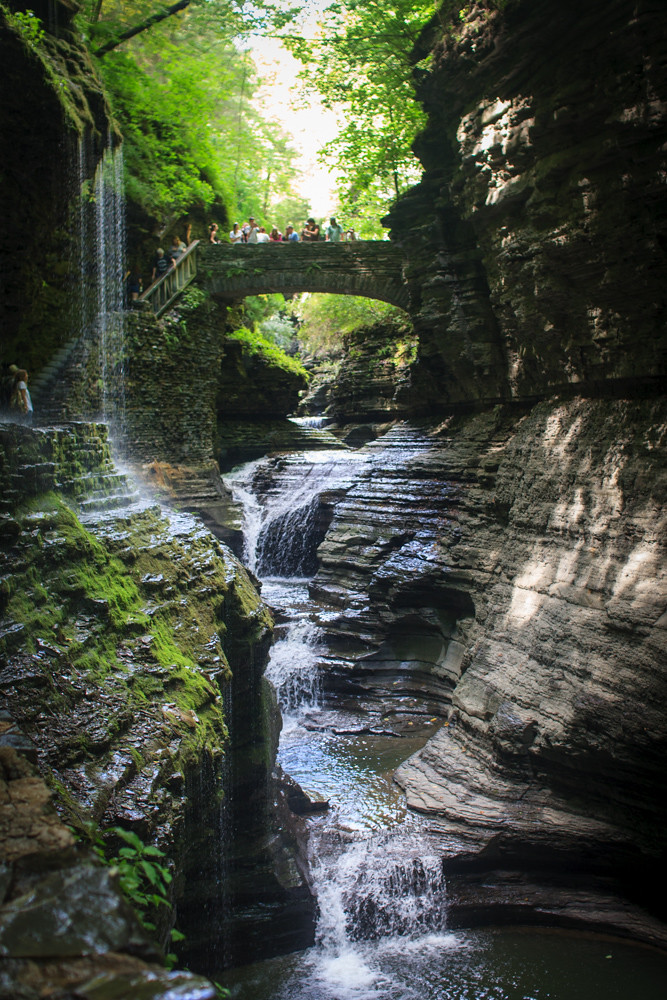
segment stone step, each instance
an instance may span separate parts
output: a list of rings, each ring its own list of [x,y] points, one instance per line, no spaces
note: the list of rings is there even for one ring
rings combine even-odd
[[[132,493],[108,494],[89,497],[78,505],[82,514],[96,512],[115,510],[131,506],[139,500],[139,493],[134,492]]]

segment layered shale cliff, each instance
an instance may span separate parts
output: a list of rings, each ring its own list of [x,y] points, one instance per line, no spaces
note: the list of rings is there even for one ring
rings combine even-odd
[[[613,876],[629,894],[661,911],[654,875],[666,862],[664,756],[666,744],[665,432],[664,377],[665,316],[667,55],[655,2],[586,4],[511,1],[506,4],[473,3],[455,26],[436,16],[418,51],[420,90],[431,120],[417,147],[426,168],[423,180],[391,213],[392,237],[405,245],[419,348],[411,379],[398,393],[424,420],[399,426],[372,446],[382,454],[372,475],[359,481],[339,504],[324,543],[314,593],[339,609],[326,625],[335,654],[327,662],[330,688],[356,692],[371,712],[390,712],[421,697],[448,722],[397,774],[412,808],[427,814],[445,838],[449,870],[482,868]]]
[[[419,94],[429,115],[429,125],[415,146],[426,170],[423,180],[391,213],[392,238],[403,242],[411,259],[407,274],[412,290],[412,312],[421,341],[412,394],[416,407],[539,397],[549,392],[588,393],[650,391],[665,373],[665,258],[667,243],[665,122],[667,58],[663,33],[664,7],[658,0],[616,0],[587,3],[511,0],[506,3],[474,2],[448,25],[444,11],[435,17],[417,49]]]
[[[289,943],[295,927],[309,935],[309,893],[284,859],[286,849],[276,832],[266,846],[265,790],[277,740],[274,699],[262,679],[273,621],[240,562],[193,517],[162,508],[140,494],[112,462],[104,425],[77,424],[36,430],[11,424],[0,424],[0,538],[0,764],[0,996],[34,998],[67,987],[88,996],[86,984],[103,975],[120,990],[127,975],[127,996],[146,978],[146,997],[157,998],[182,985],[185,995],[213,996],[211,984],[130,961],[134,954],[159,963],[162,957],[121,896],[117,882],[90,849],[105,832],[108,857],[122,846],[108,831],[119,826],[162,851],[170,876],[169,907],[138,906],[145,920],[158,924],[152,938],[166,945],[176,913],[187,940],[188,961],[205,967],[209,953],[224,963],[221,941],[234,941],[230,922],[243,912],[245,947],[260,947],[267,921]],[[259,918],[250,916],[243,870],[255,865],[254,895],[267,898]],[[47,780],[67,830],[48,807],[49,793],[31,765]],[[240,851],[230,831],[249,830]]]

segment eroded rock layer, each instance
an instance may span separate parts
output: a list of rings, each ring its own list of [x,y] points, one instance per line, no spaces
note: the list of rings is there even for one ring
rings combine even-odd
[[[272,871],[271,856],[284,852],[279,835],[269,837],[265,792],[276,742],[274,701],[261,682],[271,636],[272,620],[241,564],[195,517],[161,507],[143,496],[112,463],[104,425],[77,424],[38,430],[3,423],[0,427],[0,539],[0,745],[36,763],[54,792],[61,813],[84,841],[118,825],[164,852],[180,924],[187,937],[188,958],[218,969],[232,952],[230,920],[242,914],[246,939],[265,943],[268,922],[288,948],[296,926],[301,945],[312,931],[309,892],[285,859],[279,875]],[[10,930],[35,904],[45,912],[45,929],[30,956],[43,959],[53,954],[46,924],[55,922],[53,894],[34,903],[23,899],[21,873],[0,868],[7,907],[0,906],[0,958],[25,959]],[[55,879],[64,879],[58,906],[70,907],[67,858],[50,857],[44,862]],[[266,898],[260,915],[249,915],[244,871],[255,865],[254,892]],[[151,915],[161,943],[167,943],[174,912],[164,906]],[[239,848],[231,832],[241,827],[254,831]],[[38,829],[26,853],[42,855]],[[35,971],[35,997],[45,983]],[[16,827],[28,823],[17,809]],[[9,829],[2,853],[16,835]],[[40,780],[41,803],[49,794]]]
[[[372,474],[357,483],[339,505],[320,551],[321,567],[314,584],[315,594],[341,610],[327,626],[335,651],[328,665],[332,687],[356,691],[387,712],[415,697],[425,698],[447,715],[447,724],[397,773],[412,808],[428,814],[451,840],[450,855],[496,868],[504,861],[519,867],[578,867],[633,872],[635,892],[650,895],[654,864],[662,864],[665,846],[664,710],[667,694],[664,582],[665,412],[658,402],[579,401],[543,403],[522,414],[502,407],[475,417],[451,418],[438,426],[399,427],[371,447],[378,451]]]
[[[412,287],[412,309],[421,341],[411,400],[417,408],[508,399],[534,399],[555,390],[592,393],[648,391],[665,372],[665,274],[667,235],[665,124],[667,117],[667,57],[663,5],[657,0],[594,0],[586,5],[548,0],[511,0],[503,5],[477,1],[447,24],[446,14],[437,14],[419,49],[419,93],[429,115],[429,125],[415,147],[425,167],[424,179],[391,213],[392,238],[403,242],[410,260],[406,275]]]

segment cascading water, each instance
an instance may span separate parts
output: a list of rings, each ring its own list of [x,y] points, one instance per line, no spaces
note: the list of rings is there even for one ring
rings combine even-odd
[[[61,397],[69,391],[69,384],[74,372],[81,378],[93,358],[100,378],[98,384],[87,386],[89,415],[103,419],[109,426],[110,435],[117,447],[122,444],[125,403],[124,359],[125,319],[124,271],[126,252],[125,207],[123,184],[123,147],[112,147],[111,139],[98,160],[89,139],[79,139],[74,167],[74,189],[72,195],[71,240],[72,252],[70,267],[72,277],[70,294],[72,339],[60,354],[65,366],[60,370],[56,384],[49,387],[41,408],[47,416],[60,399],[65,414],[69,415],[68,400]]]
[[[299,551],[314,551],[328,518],[327,509],[363,478],[373,478],[373,462],[381,443],[360,452],[310,453],[259,460],[224,478],[246,513],[246,553],[250,567],[271,566],[271,572],[285,575],[263,580],[262,595],[276,610],[277,638],[266,673],[277,690],[284,717],[278,762],[314,801],[328,800],[330,808],[307,819],[310,876],[319,912],[314,948],[236,968],[214,976],[230,989],[233,1000],[599,1000],[624,1000],[641,992],[642,1000],[656,1000],[664,994],[664,959],[656,955],[655,962],[618,942],[512,930],[457,931],[447,930],[447,895],[442,863],[443,846],[418,816],[407,814],[404,797],[391,778],[398,765],[424,742],[425,736],[399,736],[397,730],[376,730],[347,698],[343,704],[325,692],[321,670],[328,656],[323,625],[335,611],[318,605],[308,596],[308,579],[288,577],[299,568],[291,534],[300,532]],[[416,456],[395,439],[387,442],[382,462],[414,465]]]
[[[352,714],[322,706],[321,673],[323,634],[318,622],[327,612],[308,598],[308,576],[317,570],[317,547],[328,525],[327,507],[373,469],[370,452],[316,452],[254,461],[224,478],[244,510],[246,555],[249,565],[260,574],[269,574],[263,583],[263,597],[278,611],[278,636],[266,671],[277,692],[284,723],[278,762],[312,797],[330,800],[329,816],[310,821],[310,870],[319,910],[316,948],[309,953],[308,982],[317,984],[317,993],[302,994],[321,997],[378,997],[388,984],[371,953],[391,941],[396,949],[427,935],[443,937],[446,895],[440,857],[420,831],[418,822],[406,817],[402,796],[391,780],[391,772],[416,746],[390,736],[370,737]]]
[[[124,312],[124,270],[126,253],[125,238],[125,209],[123,189],[123,166],[122,147],[106,148],[95,175],[94,190],[96,233],[95,251],[97,259],[96,289],[97,293],[97,312],[96,319],[103,387],[103,419],[108,423],[112,439],[118,440],[122,429],[125,404],[124,381],[124,339],[125,335]]]

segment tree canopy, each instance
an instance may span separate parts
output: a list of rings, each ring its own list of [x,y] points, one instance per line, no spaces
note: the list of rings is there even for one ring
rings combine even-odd
[[[93,53],[98,52],[100,69],[125,139],[126,195],[154,221],[155,235],[160,236],[188,213],[226,223],[229,219],[254,214],[265,218],[278,200],[299,199],[293,190],[295,154],[280,127],[259,114],[252,101],[260,80],[244,37],[251,30],[281,28],[287,16],[267,2],[251,6],[232,0],[190,0],[186,3],[158,5],[142,0],[127,0],[105,7],[105,0],[90,0],[84,25]]]
[[[289,37],[285,43],[303,64],[302,78],[307,89],[319,94],[324,106],[341,110],[344,124],[322,152],[323,159],[337,170],[339,178],[340,213],[365,237],[381,235],[380,218],[397,197],[420,178],[420,166],[411,148],[415,136],[425,124],[425,115],[415,97],[412,78],[411,53],[423,28],[439,4],[429,0],[335,0],[324,10],[319,28],[314,38]]]

